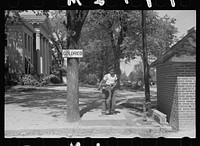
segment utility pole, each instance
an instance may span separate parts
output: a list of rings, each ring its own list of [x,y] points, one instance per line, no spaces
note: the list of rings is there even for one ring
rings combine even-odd
[[[150,96],[149,81],[149,71],[148,60],[147,47],[146,32],[146,10],[142,10],[142,35],[143,51],[143,61],[144,71],[144,75],[145,91],[145,96],[146,102],[150,102]]]
[[[145,91],[145,100],[143,105],[144,117],[144,121],[148,120],[146,118],[146,116],[147,105],[150,101],[150,96],[149,81],[149,73],[148,58],[147,47],[146,32],[146,10],[142,10],[142,37],[143,55],[142,59],[143,57],[143,63],[144,75]]]

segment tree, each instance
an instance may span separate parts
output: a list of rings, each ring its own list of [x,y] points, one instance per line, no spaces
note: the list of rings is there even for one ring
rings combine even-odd
[[[5,10],[4,13],[5,11],[4,15],[4,19],[5,31],[5,33],[7,29],[7,25],[8,25],[14,22],[15,21],[19,21],[20,17],[21,18],[19,14],[19,13],[25,11],[23,10]]]
[[[122,44],[123,40],[126,35],[127,27],[127,22],[129,21],[128,16],[128,12],[130,11],[114,10],[96,10],[91,12],[91,21],[98,31],[99,30],[104,31],[106,35],[109,40],[109,43],[111,47],[113,56],[113,63],[118,79],[118,87],[120,87],[120,77],[121,73],[120,66],[120,58],[122,58],[122,51],[120,45]]]
[[[29,10],[4,10],[4,18],[5,32],[7,31],[7,25],[12,24],[12,23],[20,20],[21,19],[20,14],[20,13],[25,11],[26,12]],[[48,16],[48,14],[49,10],[31,10],[38,15],[44,14],[44,15]]]
[[[141,82],[142,87],[144,84],[144,74],[143,63],[144,62],[140,61],[134,66],[133,71],[132,70],[128,77],[130,81],[131,79],[132,83],[133,81],[136,82]],[[149,79],[153,74],[152,69],[150,72],[149,70]]]
[[[135,72],[133,71],[131,71],[128,77],[128,78],[131,82],[132,83],[136,81]]]
[[[139,63],[134,66],[134,74],[133,72],[136,81],[139,82],[140,80],[143,87],[144,83],[144,77],[143,64],[141,60]]]
[[[79,120],[80,119],[79,106],[79,98],[78,96],[79,92],[78,75],[79,59],[77,58],[68,58],[67,63],[67,91],[66,114],[66,118],[68,122],[75,122]],[[90,10],[66,10],[66,21],[64,21],[64,24],[67,30],[68,34],[66,44],[66,49],[79,49],[79,40],[81,33],[82,28],[86,18],[89,11]]]
[[[141,19],[141,15],[140,11],[122,10],[94,10],[90,12],[89,19],[88,19],[90,23],[93,28],[90,34],[94,35],[96,32],[104,36],[103,41],[106,38],[108,46],[110,46],[112,50],[113,59],[113,63],[117,74],[120,80],[120,59],[125,59],[126,63],[132,59],[135,59],[136,56],[142,56],[142,34]],[[175,23],[175,19],[167,17],[160,18],[155,11],[147,11],[146,23],[147,29],[147,52],[149,59],[154,59],[164,52],[168,49],[175,39],[174,35],[178,30],[172,25]],[[103,42],[100,38],[99,41]],[[119,86],[119,80],[118,83]]]
[[[112,54],[111,50],[109,46],[105,46],[105,44],[103,40],[101,42],[98,38],[92,39],[89,38],[91,37],[86,37],[90,40],[85,40],[81,43],[88,42],[82,45],[84,49],[84,57],[80,59],[81,67],[82,67],[80,72],[82,81],[84,82],[84,80],[88,73],[96,74],[99,80],[102,80],[103,76],[107,73],[108,73],[108,69],[112,64]],[[83,65],[84,63],[84,67]],[[85,32],[84,33],[85,35]]]
[[[84,49],[84,58],[83,58],[79,61],[83,62],[82,61],[88,66],[85,68],[85,72],[92,73],[96,74],[98,76],[99,80],[102,80],[103,76],[107,73],[108,73],[108,69],[112,64],[113,66],[113,54],[109,36],[106,29],[98,24],[97,19],[98,16],[96,12],[98,12],[98,10],[94,10],[96,11],[90,11],[87,17],[86,21],[82,30],[81,41],[81,45]]]
[[[121,79],[122,82],[125,82],[129,80],[129,78],[127,76],[125,70],[121,75],[120,79]]]
[[[159,57],[170,48],[173,43],[177,41],[177,39],[175,35],[177,33],[177,29],[174,25],[176,20],[173,18],[168,17],[167,15],[163,17],[159,17],[156,11],[154,11],[148,10],[146,16],[146,32],[147,46],[148,62],[153,59],[154,60]],[[139,11],[135,11],[136,15],[133,16],[136,16],[131,18],[135,20],[135,21],[136,22],[129,25],[128,33],[124,40],[123,45],[122,43],[121,47],[124,48],[123,55],[126,59],[126,61],[130,61],[130,59],[134,59],[136,55],[142,57],[142,35],[141,18],[141,14]]]
[[[62,56],[62,51],[66,42],[67,31],[63,23],[63,21],[65,21],[66,20],[65,13],[64,11],[54,10],[49,12],[51,16],[50,23],[51,23],[51,27],[52,35],[50,37],[51,46],[52,50],[53,61],[54,63],[54,67],[56,71],[60,71],[59,72],[60,79],[62,83],[62,80],[63,72],[66,72],[66,67],[62,65],[64,60]]]

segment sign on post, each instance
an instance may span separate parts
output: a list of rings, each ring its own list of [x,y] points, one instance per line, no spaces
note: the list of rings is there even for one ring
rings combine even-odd
[[[71,49],[69,50],[63,50],[63,54],[62,52],[64,58],[82,58],[83,56],[83,50],[79,49]]]

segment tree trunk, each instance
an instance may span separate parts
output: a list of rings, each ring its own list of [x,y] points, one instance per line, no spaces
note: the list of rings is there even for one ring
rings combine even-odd
[[[105,50],[105,72],[108,73],[109,64],[108,57],[109,57],[108,50],[109,49],[106,45]]]
[[[67,89],[66,108],[66,116],[67,122],[75,122],[79,120],[80,119],[79,106],[79,88],[78,77],[79,71],[78,73],[79,67],[79,59],[77,58],[68,58],[67,61]],[[90,10],[68,10],[66,11],[67,23],[64,23],[65,26],[68,31],[69,35],[69,36],[67,39],[67,43],[66,49],[78,49],[79,47],[79,39],[81,34],[81,30],[83,26],[84,22],[89,11]]]
[[[79,100],[78,96],[79,92],[78,75],[78,68],[79,62],[77,58],[68,58],[67,63],[67,89],[66,108],[66,117],[68,122],[75,122],[79,120],[80,119],[79,106]]]
[[[60,69],[59,73],[61,84],[63,82],[62,77],[62,70]]]
[[[118,80],[117,78],[117,84],[116,88],[119,89],[121,89],[120,84],[121,69],[120,68],[120,59],[122,55],[122,51],[120,47],[120,46],[123,42],[124,38],[126,35],[127,30],[127,26],[124,22],[122,25],[122,19],[120,18],[119,20],[121,24],[121,26],[120,24],[121,28],[118,33],[117,36],[118,34],[117,38],[117,42],[115,45],[115,40],[113,35],[113,31],[110,32],[111,40],[111,42],[114,54],[114,65]]]
[[[103,55],[102,53],[103,58],[102,63],[103,61],[103,76],[109,72],[108,67],[109,69],[108,63],[109,65],[108,60],[108,55],[110,57],[108,54],[108,50],[106,49],[108,49],[106,45],[103,50]]]
[[[100,77],[99,76],[100,82],[102,80],[105,74],[105,50],[104,47],[101,51],[101,58],[102,62],[101,66]]]
[[[114,65],[115,71],[117,75],[117,83],[116,87],[117,89],[121,89],[120,84],[121,69],[120,68],[120,56],[121,56],[120,52],[119,48],[120,50],[119,46],[116,46],[116,48],[114,54]]]
[[[79,63],[79,59],[77,58],[68,58],[67,61],[67,90],[66,107],[66,118],[69,123],[79,121],[80,117],[79,108],[79,89],[78,76],[79,72],[78,71]],[[72,40],[74,40],[74,43],[68,43],[71,45],[67,48],[72,49],[77,49],[77,40],[78,40],[77,38]],[[79,37],[78,34],[77,37]],[[73,44],[76,43],[76,45]]]

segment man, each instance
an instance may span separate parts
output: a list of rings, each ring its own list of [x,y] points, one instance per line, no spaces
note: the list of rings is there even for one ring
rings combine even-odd
[[[114,95],[116,84],[117,86],[117,76],[114,72],[114,68],[112,67],[110,68],[109,69],[109,73],[105,75],[100,83],[99,88],[98,87],[99,91],[101,87],[104,82],[104,88],[102,90],[102,95],[103,101],[105,98],[105,103],[106,103],[105,107],[102,107],[102,113],[103,115],[105,111],[105,114],[114,114],[115,110],[115,95]],[[111,93],[110,91],[111,95],[109,95],[109,93],[107,89],[109,89],[110,87]]]

